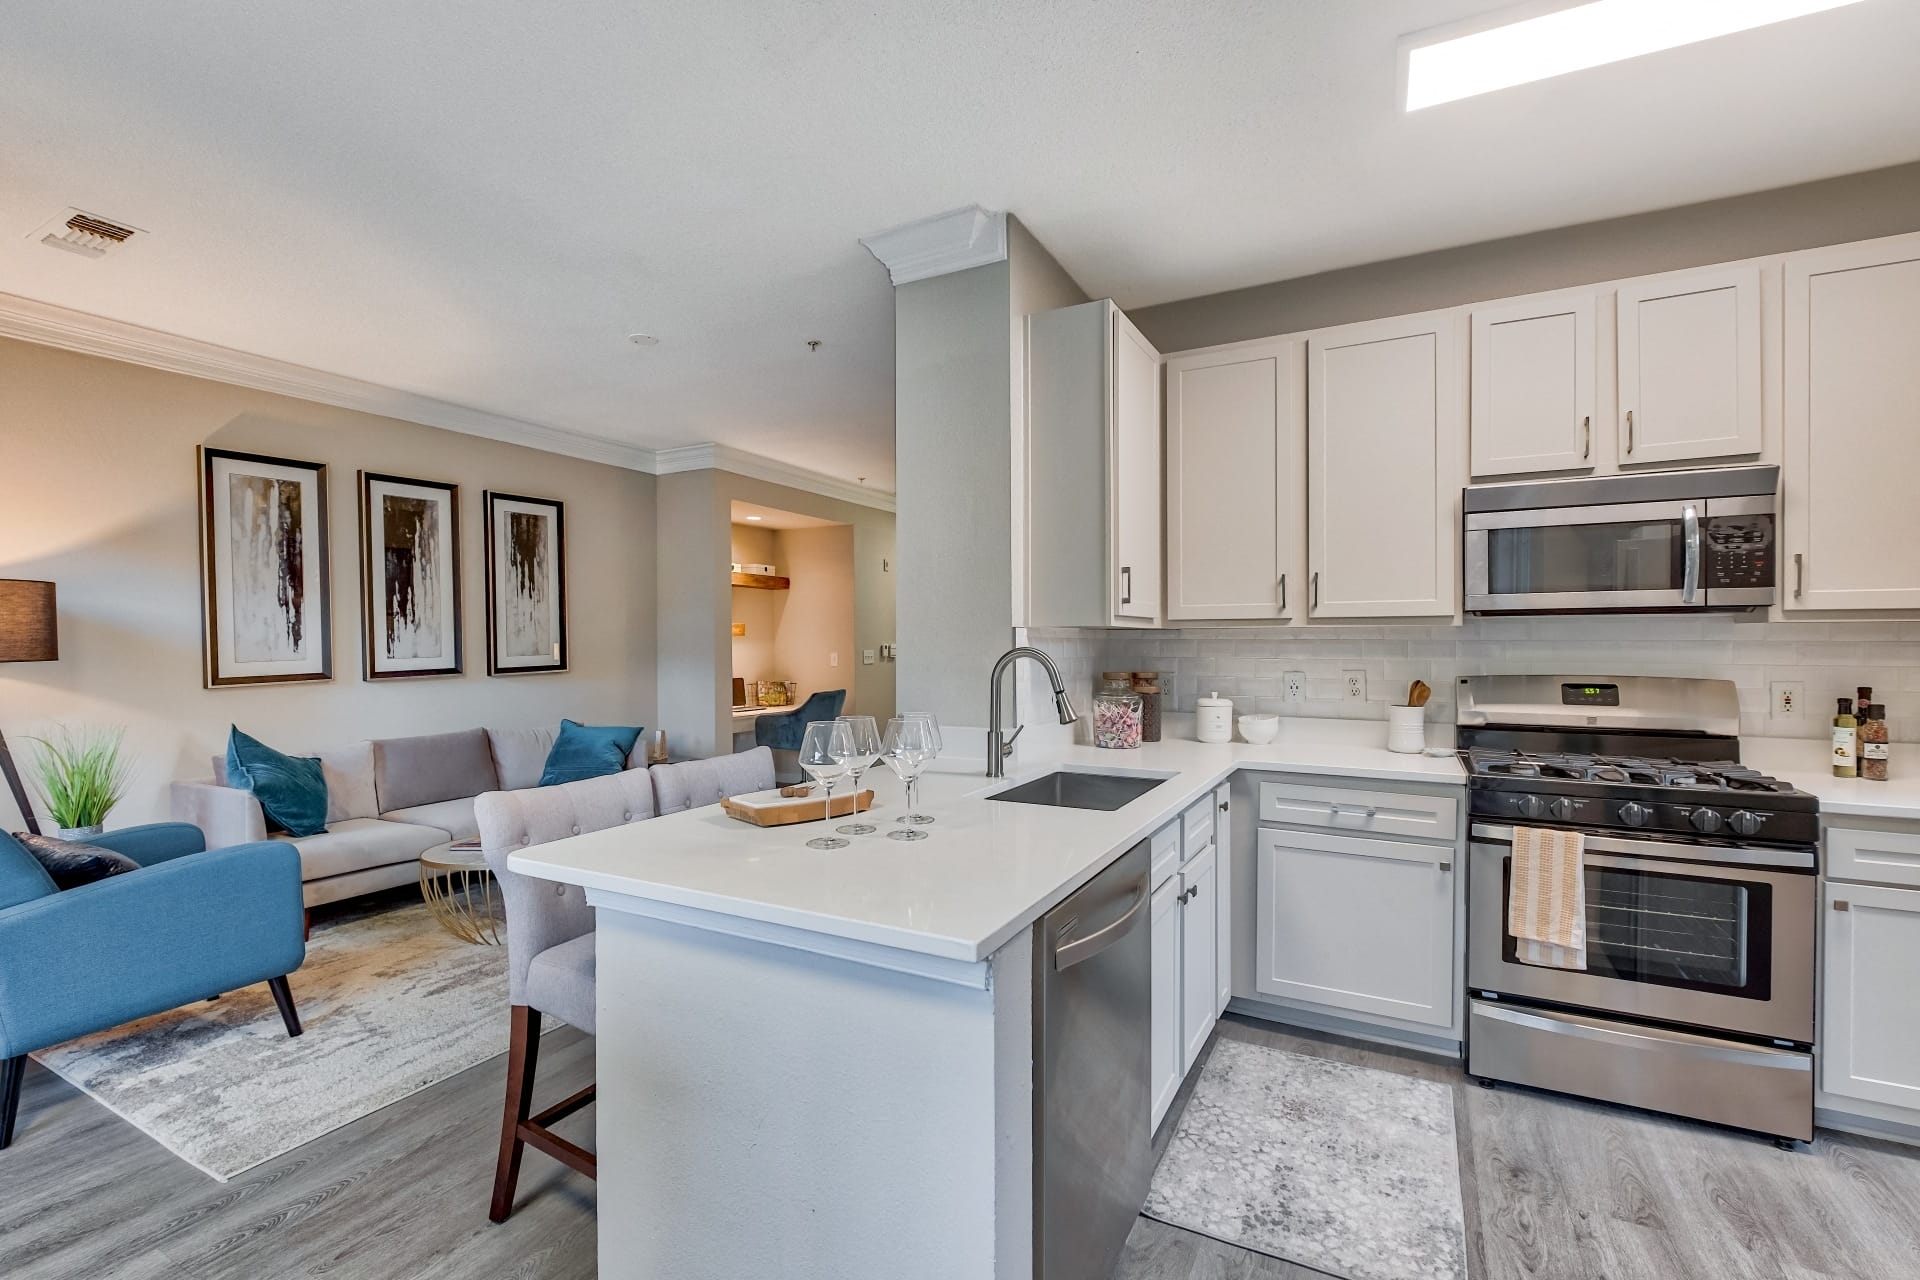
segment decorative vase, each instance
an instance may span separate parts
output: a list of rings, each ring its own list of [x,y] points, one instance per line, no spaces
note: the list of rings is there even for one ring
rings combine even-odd
[[[64,828],[57,828],[55,833],[58,839],[73,841],[82,841],[103,834],[105,829],[103,822],[78,827]]]

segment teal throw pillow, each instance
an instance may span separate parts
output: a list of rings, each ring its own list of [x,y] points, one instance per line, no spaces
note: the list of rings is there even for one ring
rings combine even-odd
[[[544,787],[619,773],[624,769],[627,758],[642,731],[641,727],[605,726],[588,726],[564,718],[546,761],[539,785]]]
[[[328,794],[323,770],[319,759],[287,756],[232,727],[227,752],[228,784],[253,793],[269,823],[295,837],[325,834]]]

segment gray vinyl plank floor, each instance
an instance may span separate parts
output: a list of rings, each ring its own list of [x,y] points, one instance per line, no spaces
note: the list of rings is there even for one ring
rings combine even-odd
[[[15,1147],[0,1155],[0,1275],[10,1280],[492,1280],[581,1280],[595,1275],[594,1186],[534,1151],[527,1154],[515,1216],[496,1227],[486,1217],[505,1061],[495,1058],[220,1185],[35,1064],[29,1067]],[[1472,1087],[1456,1064],[1229,1017],[1215,1034],[1432,1079],[1454,1086],[1472,1280],[1913,1280],[1920,1275],[1920,1151],[1824,1131],[1809,1150],[1789,1154],[1749,1136],[1535,1092]],[[1140,1218],[1115,1280],[1312,1280],[1322,1273]],[[592,1041],[566,1028],[543,1041],[540,1097],[554,1100],[586,1083],[592,1072]],[[592,1108],[562,1124],[573,1139],[592,1145]],[[1197,1071],[1156,1138],[1156,1154],[1170,1137]]]

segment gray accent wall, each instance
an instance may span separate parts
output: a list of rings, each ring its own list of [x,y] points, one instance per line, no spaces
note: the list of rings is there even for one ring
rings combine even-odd
[[[1459,247],[1143,308],[1128,314],[1160,351],[1172,352],[1341,324],[1920,230],[1920,162],[1751,194]],[[1417,217],[1417,200],[1412,200],[1407,215]]]

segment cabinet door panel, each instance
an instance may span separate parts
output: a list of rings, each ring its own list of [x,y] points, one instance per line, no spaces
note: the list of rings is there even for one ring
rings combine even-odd
[[[1446,1027],[1452,1024],[1454,909],[1452,847],[1263,829],[1258,835],[1257,989],[1268,994],[1345,1010]]]
[[[1300,583],[1280,584],[1297,555],[1303,439],[1300,416],[1305,343],[1295,338],[1170,359],[1166,364],[1168,616],[1171,620],[1293,617]]]
[[[1822,1089],[1830,1094],[1920,1111],[1920,991],[1913,978],[1920,970],[1920,891],[1829,883],[1823,889],[1825,931],[1821,1045]]]
[[[1181,983],[1182,1073],[1191,1068],[1203,1048],[1216,1022],[1216,935],[1217,888],[1215,851],[1210,848],[1183,868],[1184,899],[1182,923],[1182,979]]]
[[[1698,460],[1758,454],[1762,448],[1760,297],[1760,267],[1741,265],[1629,283],[1619,288],[1617,329],[1621,462],[1634,464]]]
[[[1309,615],[1315,617],[1452,617],[1458,590],[1458,504],[1465,459],[1458,314],[1447,311],[1332,329],[1309,337],[1308,387]]]
[[[1110,452],[1113,479],[1110,512],[1114,576],[1111,587],[1115,619],[1149,623],[1159,620],[1162,599],[1161,478],[1162,440],[1159,354],[1118,310],[1112,312],[1112,396]]]
[[[1215,841],[1216,849],[1215,875],[1217,908],[1215,914],[1216,946],[1216,1014],[1224,1011],[1231,997],[1232,989],[1232,929],[1233,844],[1231,836],[1231,816],[1228,787],[1223,785],[1216,790],[1214,797],[1217,812]]]
[[[1920,504],[1913,501],[1913,481],[1920,473],[1920,278],[1920,235],[1792,255],[1786,260],[1785,440],[1781,561],[1784,610],[1920,609]]]
[[[1471,455],[1474,476],[1592,470],[1592,436],[1595,407],[1595,297],[1589,293],[1561,299],[1549,299],[1474,309],[1472,314]]]
[[[1180,928],[1182,916],[1181,883],[1177,874],[1160,886],[1151,899],[1150,1073],[1152,1106],[1151,1123],[1157,1129],[1183,1078],[1180,963],[1182,943]]]

